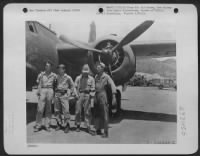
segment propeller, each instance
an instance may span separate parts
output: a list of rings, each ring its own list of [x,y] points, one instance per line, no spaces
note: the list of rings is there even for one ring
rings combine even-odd
[[[145,21],[139,25],[130,32],[116,45],[111,49],[107,50],[101,49],[103,50],[99,50],[91,47],[87,44],[79,41],[75,41],[70,39],[65,36],[61,35],[60,38],[62,41],[70,44],[82,49],[87,50],[89,51],[98,53],[98,60],[101,61],[100,56],[100,54],[107,54],[112,57],[113,56],[113,52],[117,50],[117,49],[122,47],[126,45],[134,40],[147,30],[154,22],[155,21],[148,20],[146,21]],[[96,28],[94,23],[90,26],[93,27],[93,31],[92,29],[90,33],[90,37],[89,41],[95,40],[96,38]],[[112,77],[111,66],[111,62],[107,62],[109,73]],[[94,33],[95,31],[95,35]]]
[[[79,41],[72,40],[63,35],[61,35],[60,38],[62,41],[70,44],[82,49],[95,52],[100,53],[102,53],[102,51],[97,49],[95,49],[91,47],[87,44]]]
[[[146,21],[144,22],[138,26],[126,35],[113,49],[112,47],[112,52],[121,47],[129,43],[134,40],[143,33],[152,25],[154,21]]]
[[[111,50],[112,52],[125,45],[129,43],[134,40],[147,30],[154,22],[155,21],[147,20],[149,21],[145,21],[130,32],[114,47]],[[99,53],[102,53],[103,51],[104,50],[99,50],[91,47],[87,44],[79,41],[75,41],[70,39],[63,35],[62,36],[61,34],[60,39],[63,41],[73,45],[82,49]]]

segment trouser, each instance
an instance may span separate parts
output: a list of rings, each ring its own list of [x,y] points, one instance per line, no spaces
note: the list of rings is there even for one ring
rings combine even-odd
[[[64,128],[67,124],[68,122],[69,124],[70,119],[69,104],[69,98],[65,96],[60,94],[61,93],[56,93],[55,96],[55,104],[54,106],[55,116],[57,120],[58,124],[62,125]],[[63,113],[63,117],[62,115]]]
[[[38,99],[38,103],[36,117],[36,125],[40,127],[41,127],[42,123],[42,119],[44,111],[45,108],[45,127],[49,127],[50,126],[51,114],[52,116],[51,110],[51,106],[54,93],[52,88],[42,88],[40,94],[39,98]]]
[[[95,96],[94,114],[94,118],[95,128],[97,130],[104,129],[104,131],[108,131],[109,117],[109,109],[107,101],[107,96],[105,91],[101,91],[103,92],[97,92]]]
[[[75,117],[75,123],[76,125],[80,125],[81,123],[81,118],[82,106],[84,109],[84,119],[85,125],[86,127],[90,127],[91,121],[91,111],[90,100],[90,96],[89,94],[81,93],[80,92],[79,98],[76,104]]]

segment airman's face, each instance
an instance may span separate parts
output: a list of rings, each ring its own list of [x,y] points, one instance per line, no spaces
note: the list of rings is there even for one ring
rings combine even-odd
[[[50,72],[51,70],[51,64],[47,63],[45,66],[45,71]]]
[[[84,76],[88,76],[90,74],[87,72],[82,72],[83,77]]]
[[[103,67],[102,69],[101,65],[97,65],[97,71],[98,73],[102,73],[103,71]]]
[[[60,75],[64,74],[65,71],[64,68],[60,67],[59,66],[58,71]]]
[[[89,75],[89,66],[86,64],[85,64],[82,69],[82,75],[85,76]]]

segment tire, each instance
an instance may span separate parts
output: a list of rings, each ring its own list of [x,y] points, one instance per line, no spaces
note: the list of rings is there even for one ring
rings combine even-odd
[[[117,105],[116,112],[112,115],[115,117],[119,117],[121,113],[121,93],[118,89],[117,91],[116,97]]]

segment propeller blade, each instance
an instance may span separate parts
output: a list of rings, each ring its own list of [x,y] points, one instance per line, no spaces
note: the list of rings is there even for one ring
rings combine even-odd
[[[154,21],[149,20],[147,21],[146,21],[141,24],[134,29],[125,36],[112,50],[113,51],[114,51],[120,47],[121,47],[129,43],[134,40],[147,30],[154,22]]]
[[[101,59],[99,54],[98,57],[98,61],[101,62]]]
[[[103,52],[100,50],[95,49],[91,47],[85,43],[83,43],[79,41],[75,41],[70,39],[63,35],[61,35],[60,38],[62,41],[68,43],[77,47],[83,49],[94,52],[101,53]]]

